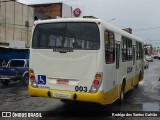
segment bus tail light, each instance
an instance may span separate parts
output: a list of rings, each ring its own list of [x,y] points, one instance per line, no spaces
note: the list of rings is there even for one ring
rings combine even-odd
[[[94,80],[93,84],[96,86],[100,85],[99,84],[99,80]]]
[[[95,78],[90,89],[91,94],[92,93],[96,93],[98,90],[100,86],[102,79],[102,73],[97,73],[95,76]]]
[[[29,76],[31,81],[37,80],[35,78],[34,72],[31,68],[29,71]]]
[[[37,83],[34,72],[31,68],[29,71],[29,76],[31,84],[33,87],[37,87],[38,86]]]
[[[29,75],[31,76],[34,75],[34,72],[31,68],[29,71]]]
[[[35,76],[30,76],[30,80],[34,81],[35,80]]]
[[[102,75],[100,74],[96,74],[95,77],[95,79],[100,80],[102,77]]]

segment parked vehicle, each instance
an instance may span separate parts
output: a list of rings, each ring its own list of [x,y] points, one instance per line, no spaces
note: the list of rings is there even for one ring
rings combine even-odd
[[[153,62],[153,60],[152,56],[148,55],[145,56],[146,61],[151,62]]]
[[[157,54],[153,54],[155,55],[152,55],[153,59],[158,59],[159,58]]]
[[[144,58],[144,69],[150,68],[149,67],[149,65],[148,60],[147,62]]]
[[[160,52],[158,52],[158,58],[160,61]]]
[[[2,67],[0,67],[0,79],[3,85],[5,85],[5,86],[9,84],[10,80],[14,80],[15,81],[20,80],[20,82],[24,85],[28,85],[29,80],[28,82],[29,72],[28,74],[29,68],[29,61],[25,59],[11,59],[7,64],[6,66]]]

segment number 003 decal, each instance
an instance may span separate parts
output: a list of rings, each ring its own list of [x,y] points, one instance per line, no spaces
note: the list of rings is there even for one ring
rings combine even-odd
[[[87,87],[86,86],[82,87],[84,86],[76,86],[75,89],[75,91],[86,92],[87,92]]]

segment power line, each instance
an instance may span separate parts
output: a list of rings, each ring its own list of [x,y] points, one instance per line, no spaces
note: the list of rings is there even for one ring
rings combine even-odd
[[[154,27],[152,28],[148,28],[136,29],[132,31],[136,31],[149,30],[160,29],[160,27]]]
[[[142,36],[147,36],[145,35],[150,36],[160,36],[160,34],[158,33],[149,34],[145,33],[147,34],[137,34],[135,35]]]
[[[146,41],[151,41],[149,40],[154,41],[160,41],[160,39],[152,39],[148,40],[143,40]]]

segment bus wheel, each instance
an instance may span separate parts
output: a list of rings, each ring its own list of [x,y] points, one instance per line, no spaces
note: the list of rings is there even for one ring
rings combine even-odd
[[[135,85],[135,88],[138,88],[139,83],[141,79],[141,73],[140,71],[138,83]]]
[[[3,80],[1,81],[3,85],[3,86],[7,86],[9,84],[10,80]]]
[[[135,88],[138,88],[139,82],[135,85]]]
[[[125,83],[123,82],[120,94],[120,98],[119,101],[120,105],[124,105],[124,93],[125,87]]]

